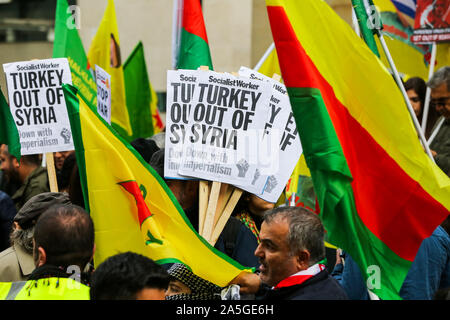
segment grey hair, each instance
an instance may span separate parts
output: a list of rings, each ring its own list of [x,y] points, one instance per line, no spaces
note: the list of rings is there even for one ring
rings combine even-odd
[[[33,236],[35,227],[33,225],[33,227],[26,229],[22,229],[18,228],[13,230],[10,235],[10,241],[11,245],[17,245],[22,247],[27,253],[32,254],[33,252]]]
[[[306,250],[310,253],[310,266],[324,259],[325,257],[325,252],[324,237],[325,231],[322,223],[318,215],[302,207],[279,207],[268,211],[264,214],[264,222],[269,224],[274,220],[282,219],[287,221],[289,227],[289,231],[286,239],[290,250],[290,255],[296,255],[299,251]]]
[[[447,90],[450,90],[450,66],[444,66],[437,70],[433,75],[431,79],[427,82],[427,86],[431,88],[432,89],[434,89],[440,86],[444,83],[448,84],[447,85]]]

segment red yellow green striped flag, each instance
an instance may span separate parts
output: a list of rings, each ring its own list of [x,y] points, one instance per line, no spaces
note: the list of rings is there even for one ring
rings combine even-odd
[[[177,69],[196,69],[201,66],[208,66],[210,70],[213,70],[208,40],[201,7],[200,0],[184,0],[183,3],[182,24],[181,28],[180,45],[177,62]]]
[[[393,79],[381,62],[355,33],[324,1],[310,0],[294,1],[266,0],[269,18],[283,79],[287,88],[308,167],[311,173],[320,209],[320,216],[328,233],[328,241],[350,253],[360,267],[366,279],[375,272],[380,281],[369,289],[383,299],[400,299],[399,291],[420,245],[449,214],[450,202],[450,180],[426,155],[419,141],[404,101]]]
[[[195,231],[173,194],[163,180],[123,137],[114,130],[79,96],[77,88],[65,84],[63,88],[73,135],[85,203],[94,223],[96,248],[94,262],[96,266],[109,257],[121,252],[131,251],[147,256],[160,264],[178,262],[184,263],[197,275],[220,286],[225,286],[241,272],[252,272],[211,246]]]

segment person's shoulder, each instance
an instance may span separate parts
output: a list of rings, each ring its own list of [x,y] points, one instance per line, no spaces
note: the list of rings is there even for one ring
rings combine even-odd
[[[9,259],[13,257],[16,259],[16,252],[13,246],[10,247],[0,252],[0,260],[3,261]],[[1,262],[0,264],[1,266]]]

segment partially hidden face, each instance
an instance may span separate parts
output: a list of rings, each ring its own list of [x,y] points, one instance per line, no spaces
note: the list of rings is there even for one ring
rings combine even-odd
[[[449,119],[450,117],[450,93],[445,82],[439,86],[431,90],[431,97],[430,106],[435,108],[438,113],[442,115],[447,119]]]
[[[411,103],[411,105],[413,109],[416,116],[419,116],[422,109],[422,104],[420,99],[417,93],[412,89],[411,89],[407,91],[407,95]],[[420,118],[419,120],[421,120]]]

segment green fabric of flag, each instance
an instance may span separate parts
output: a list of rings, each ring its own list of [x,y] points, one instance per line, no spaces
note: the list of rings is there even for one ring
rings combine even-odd
[[[196,69],[201,66],[208,66],[210,70],[213,70],[209,46],[200,1],[198,0],[184,0],[183,9],[183,18],[181,31],[180,50],[179,49],[177,68],[180,69]]]
[[[8,152],[12,155],[20,162],[21,154],[21,146],[18,131],[13,118],[9,107],[5,98],[3,94],[0,89],[0,143],[8,145]]]
[[[71,71],[73,85],[78,88],[80,95],[85,99],[88,104],[96,110],[97,108],[97,87],[81,40],[78,31],[76,23],[77,16],[77,12],[72,12],[68,5],[67,0],[57,0],[56,14],[55,19],[55,37],[53,49],[53,58],[59,58],[64,57],[68,59],[69,64]]]
[[[374,17],[369,18],[364,4],[364,0],[352,0],[352,4],[354,8],[361,34],[364,40],[373,53],[379,57],[380,55],[375,41],[374,34],[375,29],[370,29],[368,25]],[[378,14],[374,6],[372,6],[373,10],[373,14]],[[379,23],[381,26],[381,21]],[[379,15],[378,18],[379,20]]]
[[[124,78],[125,84],[126,101],[132,129],[132,140],[140,137],[144,138],[151,137],[154,133],[152,116],[151,111],[151,105],[152,101],[151,88],[147,71],[143,46],[142,42],[139,42],[123,65]]]

